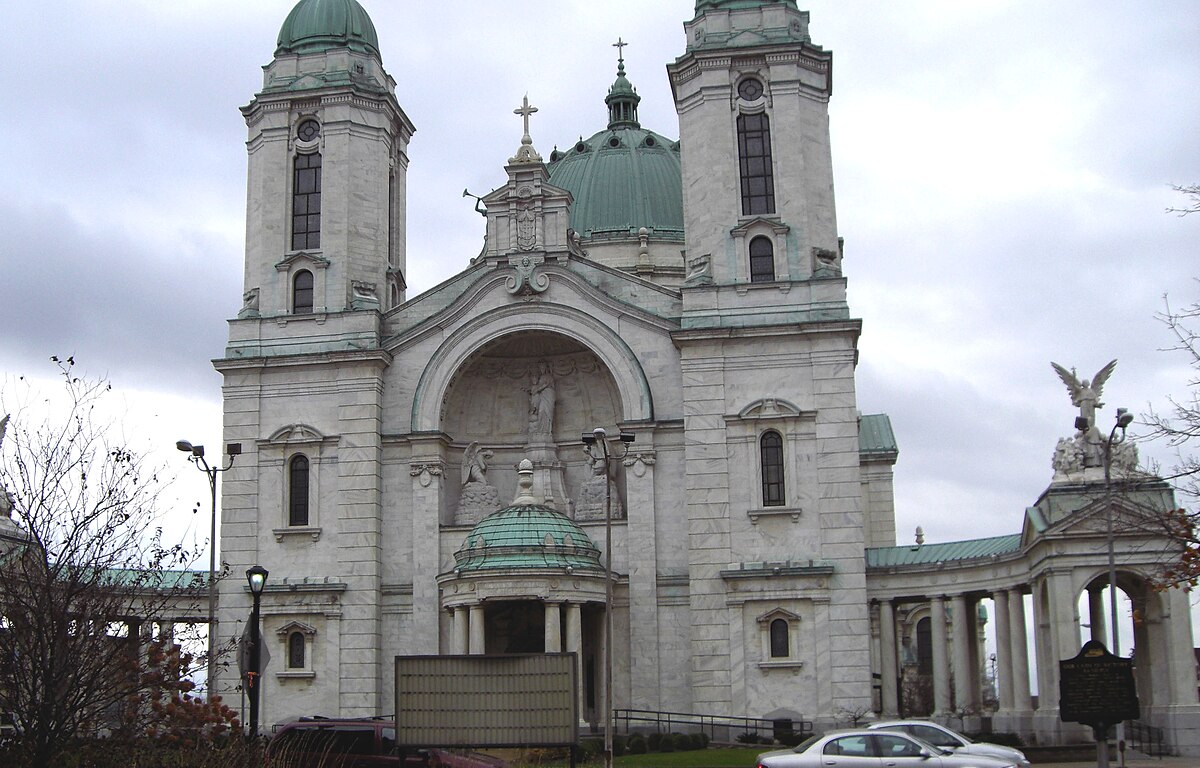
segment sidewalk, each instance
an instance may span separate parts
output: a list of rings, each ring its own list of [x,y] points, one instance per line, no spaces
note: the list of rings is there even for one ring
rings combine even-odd
[[[1126,768],[1200,768],[1200,757],[1165,757],[1160,759],[1142,756],[1127,755]],[[1046,763],[1034,763],[1034,768],[1089,768],[1096,765],[1096,760],[1093,758],[1086,761]],[[1120,764],[1119,759],[1115,759],[1110,763],[1110,768],[1119,768]]]

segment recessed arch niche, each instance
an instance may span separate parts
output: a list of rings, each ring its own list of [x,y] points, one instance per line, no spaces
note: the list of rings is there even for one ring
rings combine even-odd
[[[592,472],[582,451],[581,433],[601,426],[612,432],[624,412],[616,379],[597,354],[582,343],[565,335],[543,330],[521,330],[488,341],[468,356],[451,378],[439,414],[439,430],[451,438],[451,478],[459,479],[463,453],[473,442],[492,453],[486,480],[498,489],[502,504],[512,500],[516,485],[515,464],[532,453],[553,451],[562,467],[566,495],[571,497]],[[553,393],[548,433],[537,411],[546,407],[547,395],[534,392],[548,380]],[[448,490],[455,496],[454,482]]]

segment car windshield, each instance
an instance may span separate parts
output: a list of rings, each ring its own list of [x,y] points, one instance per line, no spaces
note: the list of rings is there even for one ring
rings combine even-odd
[[[953,751],[936,745],[926,741],[919,736],[909,734],[911,738],[919,743],[924,747],[929,750],[931,754],[942,756],[953,754]]]

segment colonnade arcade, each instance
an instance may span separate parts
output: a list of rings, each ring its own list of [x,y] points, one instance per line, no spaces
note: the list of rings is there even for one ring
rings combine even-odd
[[[989,685],[987,668],[992,662],[982,640],[981,601],[991,598],[995,636],[994,695],[993,730],[1019,733],[1034,744],[1087,739],[1082,726],[1060,723],[1058,661],[1075,656],[1085,640],[1098,639],[1111,649],[1108,614],[1106,552],[1086,542],[1048,547],[1041,541],[1021,547],[1014,536],[987,541],[998,547],[1016,544],[1011,551],[920,565],[879,567],[869,570],[876,663],[879,680],[877,707],[882,718],[928,714],[970,728],[971,718],[985,713],[985,685]],[[1121,656],[1133,656],[1143,721],[1169,728],[1174,715],[1197,706],[1195,663],[1192,648],[1189,592],[1176,588],[1156,592],[1146,577],[1147,565],[1121,566],[1117,574],[1117,587],[1127,595],[1131,612],[1133,646],[1121,648]],[[932,711],[912,711],[922,693],[914,684],[919,666],[929,669]],[[927,617],[928,640],[916,628]]]

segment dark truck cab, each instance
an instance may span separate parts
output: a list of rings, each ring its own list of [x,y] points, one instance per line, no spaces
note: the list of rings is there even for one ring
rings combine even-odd
[[[478,753],[465,754],[438,749],[403,749],[396,744],[395,719],[390,717],[354,719],[338,719],[315,716],[277,726],[265,752],[264,768],[417,768],[504,768],[504,761]]]

